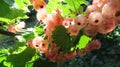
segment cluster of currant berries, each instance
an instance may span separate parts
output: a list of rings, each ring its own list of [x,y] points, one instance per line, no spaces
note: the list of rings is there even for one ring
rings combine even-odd
[[[92,5],[89,5],[86,10],[86,15],[88,24],[84,29],[85,34],[89,36],[95,36],[98,32],[102,34],[106,34],[114,30],[116,26],[120,23],[120,7],[119,9],[120,5],[120,0],[93,0]]]
[[[101,43],[97,39],[90,42],[88,44],[84,49],[75,50],[71,53],[62,53],[61,49],[62,48],[57,46],[52,37],[52,33],[56,28],[57,26],[61,25],[65,27],[70,34],[70,36],[77,36],[80,30],[82,30],[85,35],[93,37],[96,36],[97,33],[104,34],[106,34],[114,30],[116,26],[120,23],[120,0],[93,0],[92,5],[89,5],[86,10],[86,15],[79,14],[76,18],[63,18],[61,14],[62,14],[62,10],[58,9],[58,8],[54,10],[49,14],[47,13],[46,8],[46,2],[45,4],[44,0],[30,0],[30,1],[33,5],[36,11],[37,11],[37,15],[36,16],[38,20],[42,22],[45,26],[44,27],[44,33],[46,34],[47,38],[45,39],[40,36],[35,38],[28,41],[28,45],[34,48],[37,48],[40,53],[44,53],[47,58],[54,62],[61,62],[61,61],[75,58],[76,54],[83,56],[92,51],[95,49],[99,49],[101,47]],[[63,46],[65,46],[64,44]]]
[[[94,35],[95,37],[97,33],[104,34],[106,34],[112,32],[119,23],[120,25],[120,7],[119,9],[120,5],[120,0],[93,0],[92,5],[89,5],[86,10],[86,14],[85,16],[87,19],[87,24],[83,29],[85,35],[94,37]],[[88,45],[83,49],[78,50],[78,54],[82,56],[83,56],[95,49],[99,49],[100,48],[100,44],[99,40],[93,40],[92,42],[88,43]]]

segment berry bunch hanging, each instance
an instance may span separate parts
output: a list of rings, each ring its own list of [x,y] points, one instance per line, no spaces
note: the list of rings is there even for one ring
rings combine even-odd
[[[54,62],[61,62],[65,60],[69,60],[75,58],[75,57],[77,54],[81,56],[83,56],[92,51],[96,49],[100,49],[101,45],[100,41],[96,39],[93,40],[88,43],[86,47],[82,49],[78,49],[77,46],[77,44],[79,40],[81,35],[85,35],[89,37],[93,37],[97,35],[97,33],[104,34],[106,34],[112,32],[115,28],[120,22],[120,0],[93,0],[92,5],[89,5],[86,10],[85,13],[86,13],[85,15],[81,14],[77,15],[76,18],[64,17],[62,15],[62,10],[58,8],[57,8],[54,10],[49,14],[46,10],[46,4],[44,0],[30,0],[34,7],[37,12],[36,16],[38,20],[39,21],[45,25],[44,27],[44,31],[45,37],[41,36],[39,36],[33,39],[29,40],[27,44],[31,47],[34,48],[38,49],[39,52],[45,54],[46,58]]]

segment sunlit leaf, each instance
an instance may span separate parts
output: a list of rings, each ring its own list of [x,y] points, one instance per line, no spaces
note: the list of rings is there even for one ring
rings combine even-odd
[[[20,6],[19,5],[24,6],[25,7],[25,5],[23,5],[24,4],[24,1],[23,0],[17,0],[17,2],[16,1],[15,2],[13,0],[0,0],[0,21],[2,21],[2,22],[6,22],[6,23],[15,22],[15,20],[26,19],[26,18],[29,18],[27,17],[26,12],[28,12],[28,10],[25,9],[25,8],[21,7],[21,9],[19,9]],[[23,1],[22,4],[20,4],[18,5],[18,3],[17,2],[19,1],[21,3],[20,1]],[[17,7],[17,4],[19,7]],[[16,3],[16,6],[15,3]]]
[[[33,28],[35,29],[34,33],[38,35],[41,34],[43,34],[44,30],[43,27],[37,27]]]
[[[5,60],[7,55],[5,54],[1,54],[0,57],[0,63]]]
[[[24,33],[23,38],[27,41],[34,38],[35,36],[33,32],[29,32],[25,34]]]
[[[5,2],[11,6],[14,4],[14,0],[4,0],[4,2]]]
[[[63,12],[63,16],[66,17],[76,17],[77,14],[83,13],[83,7],[82,9],[81,4],[89,5],[87,4],[89,3],[85,0],[50,0],[48,3],[47,7],[47,11],[50,12],[55,9],[58,8],[60,8]]]
[[[84,35],[83,34],[80,38],[79,44],[77,45],[79,49],[84,48],[85,48],[88,43],[91,39],[90,37]]]
[[[2,17],[9,13],[10,12],[10,8],[8,7],[10,7],[7,3],[2,0],[0,0],[0,17]]]
[[[27,63],[30,59],[31,61],[31,59],[34,55],[35,53],[35,49],[29,48],[30,47],[27,48],[22,52],[18,54],[12,54],[8,56],[7,55],[7,60],[5,62],[6,64],[9,64],[13,66],[14,67],[25,67],[26,61]],[[5,65],[7,66],[9,65]]]

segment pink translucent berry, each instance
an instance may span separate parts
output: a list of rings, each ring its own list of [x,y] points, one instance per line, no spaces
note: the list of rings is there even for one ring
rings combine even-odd
[[[102,34],[106,34],[113,31],[115,29],[116,25],[116,21],[113,19],[107,19],[105,20],[104,20],[103,24],[99,26],[98,31],[98,32]]]
[[[63,20],[61,14],[59,10],[53,10],[51,14],[51,15],[52,16],[47,18],[51,18],[52,22],[56,24],[57,25],[58,25],[62,24]]]
[[[92,5],[96,5],[100,8],[107,2],[111,1],[109,0],[93,0]]]
[[[8,31],[14,33],[16,33],[16,28],[15,30],[14,24],[10,24],[8,27]]]
[[[109,2],[105,4],[102,9],[102,15],[106,18],[114,18],[116,13],[118,10],[115,5],[114,7],[111,2]]]
[[[57,55],[56,60],[56,62],[59,63],[65,60],[65,58],[62,52],[61,52]]]
[[[84,26],[83,32],[85,35],[90,36],[95,36],[97,33],[97,26],[95,26],[88,24],[85,28]]]
[[[81,29],[87,25],[87,18],[84,16],[80,14],[81,15],[79,15],[75,18],[75,22],[74,27],[76,27],[80,30]]]
[[[113,6],[118,7],[116,8],[120,9],[119,6],[120,8],[120,0],[112,0],[109,2],[111,2]]]
[[[37,12],[36,17],[38,21],[41,21],[45,23],[46,21],[47,13],[45,8],[43,9],[42,10]]]
[[[95,5],[89,5],[86,10],[86,16],[88,17],[91,12],[98,11],[99,8]]]
[[[92,25],[98,26],[98,25],[102,24],[102,23],[104,19],[101,13],[102,12],[95,11],[97,12],[91,12],[89,16],[88,17],[88,22]]]
[[[36,49],[37,48],[38,48],[40,44],[43,39],[42,37],[37,37],[33,39],[32,43]]]
[[[33,5],[36,11],[38,11],[46,7],[46,4],[44,0],[30,0],[30,1]]]
[[[63,20],[61,16],[58,12],[54,11],[52,13],[47,15],[46,22],[45,26],[46,24],[45,29],[45,33],[47,36],[51,36],[52,34],[53,29],[54,30],[57,25],[62,25]]]
[[[48,50],[48,41],[46,40],[42,40],[39,46],[38,47],[38,51],[41,53],[46,53]]]
[[[90,42],[89,42],[87,46],[85,48],[86,51],[89,52],[90,52],[96,49],[100,49],[101,45],[100,41],[98,40],[94,40]]]
[[[85,56],[87,53],[88,52],[84,49],[79,49],[78,51],[77,49],[77,54],[80,56]]]
[[[71,24],[69,28],[68,29],[69,33],[70,31],[70,35],[72,35],[76,36],[80,30],[86,26],[87,25],[87,21],[85,20],[87,20],[85,16],[82,15],[78,15],[72,23],[71,21]]]
[[[73,18],[68,20],[71,20],[67,23],[69,23],[69,27],[67,28],[69,33],[70,33],[71,37],[72,36],[78,35],[77,34],[79,30],[76,26],[75,28],[75,23]],[[65,23],[63,24],[65,25]],[[65,26],[65,27],[66,27],[67,26]]]
[[[46,53],[48,49],[48,41],[43,39],[43,38],[39,36],[40,37],[33,38],[35,39],[30,39],[27,43],[30,47],[35,48],[37,48],[40,53]]]
[[[56,62],[57,57],[58,55],[59,47],[55,46],[55,47],[50,46],[52,47],[45,53],[45,56],[49,59],[54,62]]]
[[[68,32],[70,33],[70,36],[76,36],[78,34],[79,30],[80,29],[74,28],[72,27],[73,28],[69,27],[71,28],[68,28]]]
[[[69,28],[71,24],[72,21],[73,23],[74,19],[72,18],[68,18],[64,19],[64,21],[62,23],[63,26],[65,26],[65,28]]]
[[[48,19],[46,24],[45,31],[44,31],[47,36],[51,36],[52,34],[53,29],[54,30],[56,25],[50,20]]]
[[[68,53],[64,54],[65,58],[68,59],[72,59],[76,57],[76,51],[75,51],[71,53]]]
[[[27,45],[31,47],[32,48],[34,48],[34,45],[32,43],[33,39],[30,39],[27,43]]]

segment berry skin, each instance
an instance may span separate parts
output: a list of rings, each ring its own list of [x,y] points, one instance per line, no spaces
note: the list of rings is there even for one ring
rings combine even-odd
[[[86,17],[88,17],[91,12],[98,11],[98,7],[95,5],[89,5],[86,10],[85,13],[86,11]]]
[[[87,25],[87,18],[84,16],[80,14],[81,15],[79,15],[75,18],[75,22],[74,27],[77,27],[79,30],[83,28]]]
[[[38,11],[36,15],[37,20],[40,21],[44,22],[45,25],[47,14],[47,13],[45,9],[41,9],[41,11]]]
[[[40,11],[42,9],[46,7],[46,4],[44,0],[30,0],[31,4],[33,4],[34,7],[36,11]]]
[[[73,18],[68,18],[64,19],[64,21],[62,23],[62,24],[65,28],[69,28],[71,26],[71,22],[75,21],[74,20]]]
[[[116,25],[116,21],[113,19],[105,19],[103,23],[104,24],[101,24],[98,28],[98,32],[102,34],[106,34],[113,31],[115,29]]]
[[[71,36],[76,36],[78,34],[79,30],[80,30],[86,26],[87,25],[87,21],[86,17],[82,15],[78,15],[74,20],[75,21],[71,22],[71,24],[69,28],[68,27],[68,31],[69,31]]]
[[[87,53],[92,51],[96,49],[100,49],[101,45],[100,41],[96,39],[97,40],[94,40],[88,43],[86,47],[84,48],[87,52]]]
[[[31,48],[35,48],[35,47],[32,42],[33,40],[34,39],[30,39],[27,43],[27,45],[31,47]]]
[[[111,0],[93,0],[92,5],[95,5],[99,7],[100,8],[102,8],[104,4],[110,1]]]
[[[42,40],[39,46],[38,47],[38,51],[41,53],[46,53],[48,50],[48,41],[46,40]]]
[[[57,10],[53,11],[52,12],[52,13],[47,15],[46,20],[45,26],[46,25],[45,29],[45,33],[47,36],[51,36],[52,34],[53,29],[54,30],[57,25],[62,25],[63,20],[59,12],[57,11],[59,10],[55,11]]]
[[[117,11],[118,11],[116,7],[114,6],[113,6],[111,2],[109,2],[105,4],[102,9],[102,15],[106,18],[114,18]]]
[[[15,30],[14,24],[10,24],[8,27],[8,31],[14,33],[16,33],[16,28]]]
[[[89,24],[84,28],[83,29],[83,33],[88,36],[92,36],[92,37],[96,35],[97,33],[98,28],[97,30],[98,27],[96,26],[94,26],[90,24]]]
[[[77,54],[80,56],[85,56],[87,53],[88,52],[84,49],[79,49],[78,51],[77,49]]]
[[[101,23],[102,25],[102,23],[104,19],[101,13],[102,12],[94,11],[96,12],[91,12],[89,16],[88,17],[88,22],[92,25],[99,26]]]
[[[76,57],[76,51],[75,51],[71,53],[68,53],[64,54],[65,58],[68,59],[72,59]]]

